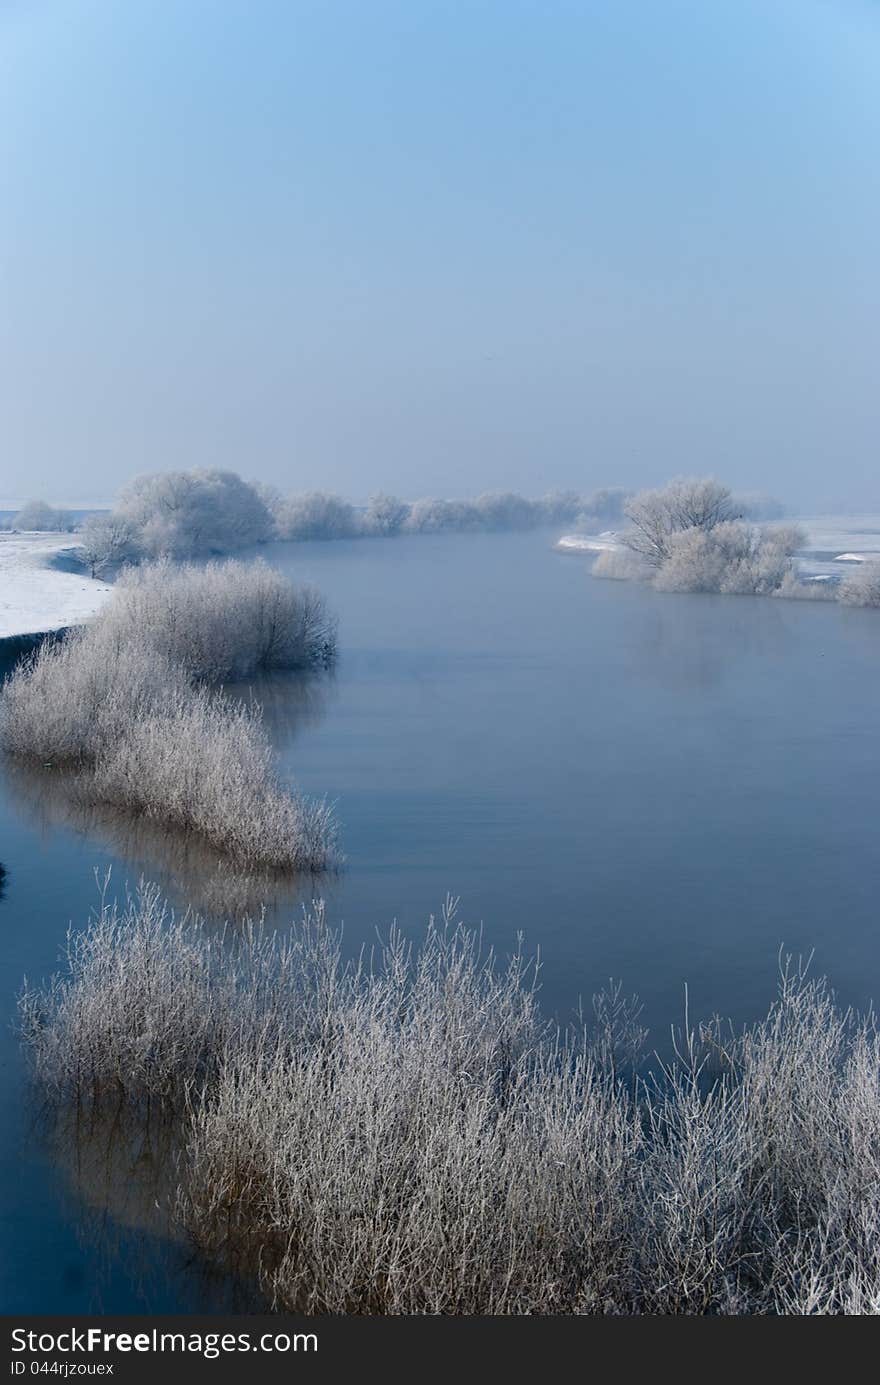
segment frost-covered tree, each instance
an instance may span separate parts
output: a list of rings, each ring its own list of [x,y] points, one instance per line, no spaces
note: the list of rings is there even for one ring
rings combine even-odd
[[[114,511],[104,514],[95,514],[87,517],[79,531],[79,545],[83,560],[94,579],[122,563],[135,557],[138,552],[138,532],[133,524]]]
[[[116,513],[136,531],[138,548],[142,556],[183,558],[221,554],[268,541],[273,535],[273,522],[267,505],[255,489],[233,472],[216,469],[196,469],[188,472],[164,472],[140,476],[120,495]]]
[[[410,513],[410,506],[396,497],[380,493],[370,498],[364,517],[364,529],[368,534],[381,535],[389,535],[398,534],[402,529]]]
[[[662,489],[641,491],[624,506],[624,513],[631,527],[621,535],[622,542],[652,565],[658,567],[671,557],[672,551],[672,536],[686,530],[694,529],[707,532],[719,525],[739,517],[729,489],[711,478],[695,479],[678,478]]]
[[[19,511],[14,520],[14,527],[20,531],[67,532],[74,528],[70,513],[52,507],[42,500],[31,500]]]
[[[361,530],[353,505],[338,496],[321,492],[312,492],[306,494],[293,496],[281,501],[275,513],[276,530],[280,538],[291,540],[323,540],[355,537]]]

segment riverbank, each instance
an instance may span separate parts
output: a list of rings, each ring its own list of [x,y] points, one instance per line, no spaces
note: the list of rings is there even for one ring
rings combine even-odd
[[[55,565],[63,555],[75,548],[75,541],[70,534],[50,533],[0,533],[0,641],[54,632],[87,620],[98,611],[112,591],[112,586],[75,571],[66,571]]]

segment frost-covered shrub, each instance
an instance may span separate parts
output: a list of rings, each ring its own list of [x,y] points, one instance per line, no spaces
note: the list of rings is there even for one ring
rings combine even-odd
[[[166,917],[156,892],[148,888],[122,912],[106,903],[90,929],[70,936],[66,973],[21,999],[22,1026],[40,1082],[61,1111],[76,1110],[84,1137],[107,1104],[117,1120],[172,1120],[182,1148],[174,1211],[201,1251],[228,1267],[258,1276],[273,1307],[290,1312],[346,1314],[877,1314],[880,1310],[880,1046],[875,1022],[839,1010],[826,986],[788,967],[767,1018],[737,1035],[717,1022],[680,1036],[677,1061],[636,1081],[630,1067],[641,1041],[636,1011],[615,993],[595,1003],[596,1024],[562,1036],[541,1021],[530,967],[517,955],[507,965],[481,953],[478,936],[453,925],[431,928],[415,950],[394,929],[375,960],[346,963],[320,912],[284,938],[252,929],[240,940]]]
[[[195,679],[218,683],[274,668],[303,669],[324,666],[332,660],[336,641],[336,624],[319,592],[309,587],[295,587],[283,575],[260,560],[248,563],[229,560],[200,566],[174,564],[167,561],[126,570],[117,582],[113,599],[97,619],[102,629],[126,639],[130,631]]]
[[[279,502],[274,513],[276,533],[279,538],[287,540],[323,540],[356,537],[361,531],[361,526],[353,505],[337,496],[320,492],[313,492],[307,494],[285,498]]]
[[[32,500],[26,504],[13,520],[14,528],[25,532],[38,531],[69,532],[74,528],[70,513],[52,507],[42,500]]]
[[[136,719],[112,745],[104,746],[96,761],[88,789],[97,801],[191,832],[240,862],[292,870],[325,869],[334,855],[335,828],[327,805],[293,795],[279,782],[258,709],[215,696],[199,688]]]
[[[92,624],[57,642],[46,642],[14,669],[0,694],[0,744],[7,752],[47,766],[72,767],[79,772],[77,791],[84,802],[109,804],[195,833],[237,861],[287,869],[325,868],[335,853],[335,827],[327,807],[294,796],[278,782],[258,707],[239,705],[201,685],[271,667],[311,667],[332,657],[335,630],[317,593],[297,591],[263,565],[232,563],[179,569],[165,563],[128,574]]]
[[[655,571],[654,584],[660,590],[740,594],[773,594],[794,577],[796,572],[793,556],[804,541],[802,532],[791,526],[759,530],[742,522],[721,522],[710,529],[689,528],[670,535],[667,542],[667,556]]]
[[[89,766],[133,729],[136,723],[161,708],[171,708],[190,691],[186,674],[156,653],[148,641],[113,635],[99,617],[91,627],[77,629],[59,641],[45,641],[15,667],[0,691],[0,745],[6,751],[49,766]]]
[[[866,562],[847,574],[840,584],[838,590],[838,599],[846,605],[873,607],[880,607],[880,559]]]

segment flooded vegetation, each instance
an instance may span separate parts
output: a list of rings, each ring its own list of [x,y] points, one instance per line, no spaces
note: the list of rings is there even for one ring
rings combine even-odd
[[[880,1041],[873,1021],[840,1011],[825,986],[785,964],[777,1000],[764,1021],[739,1033],[716,1022],[678,1035],[674,1060],[640,1078],[632,1072],[643,1040],[637,1008],[615,995],[595,998],[593,1019],[562,1033],[543,1022],[536,1002],[534,967],[518,953],[502,964],[448,914],[414,949],[394,927],[374,955],[342,963],[339,938],[318,913],[281,940],[252,929],[228,939],[165,916],[156,891],[146,889],[121,912],[105,903],[92,926],[69,937],[66,972],[21,999],[22,1023],[40,1085],[57,1108],[92,1123],[117,1106],[127,1131],[143,1130],[141,1158],[153,1159],[150,1123],[179,1132],[179,1159],[164,1153],[163,1166],[178,1169],[165,1203],[202,1253],[231,1271],[258,1279],[274,1307],[300,1313],[606,1314],[877,1313],[877,1228],[880,1218]]]
[[[867,1005],[876,987],[870,820],[874,769],[864,752],[878,654],[872,612],[591,583],[588,566],[554,555],[543,536],[401,536],[383,542],[272,546],[281,567],[345,614],[333,669],[253,672],[223,694],[260,714],[277,773],[331,799],[344,829],[345,864],[328,874],[291,874],[231,857],[201,835],[80,792],[81,770],[8,755],[0,804],[11,885],[3,902],[11,993],[27,974],[27,1062],[9,1062],[5,1148],[13,1168],[28,1148],[29,1223],[40,1218],[59,1265],[84,1265],[84,1276],[51,1290],[55,1304],[306,1307],[311,1311],[526,1311],[543,1295],[551,1312],[869,1312],[870,1238],[843,1246],[838,1228],[874,1214],[854,1161],[869,1169],[873,1027],[847,1011]],[[832,976],[841,1000],[794,967],[768,1016],[781,943]],[[453,883],[483,936],[423,924]],[[94,869],[114,871],[93,926]],[[814,1171],[796,1217],[800,1149]],[[206,669],[215,641],[193,644],[191,668]],[[686,1195],[687,1231],[662,1210]],[[541,969],[514,960],[518,932]],[[610,997],[592,1004],[610,975],[624,982]],[[474,589],[493,594],[490,610],[467,600]],[[11,1293],[36,1293],[36,1268]],[[633,990],[643,997],[640,1015],[619,999]],[[683,1020],[682,982],[688,981],[691,1019]],[[68,923],[72,955],[57,963]],[[430,1180],[415,1156],[431,1149]],[[718,1011],[733,1025],[695,1022]],[[158,882],[137,902],[139,878]],[[616,1134],[599,1155],[599,1128]]]
[[[216,691],[222,680],[281,667],[309,669],[332,662],[336,628],[317,592],[296,589],[279,574],[259,563],[177,567],[166,562],[126,574],[98,618],[62,640],[44,643],[11,672],[0,699],[0,745],[8,754],[51,771],[67,770],[69,791],[82,802],[114,808],[191,833],[236,862],[264,869],[313,870],[332,865],[336,851],[336,827],[328,805],[291,793],[277,775],[258,706],[231,699]]]

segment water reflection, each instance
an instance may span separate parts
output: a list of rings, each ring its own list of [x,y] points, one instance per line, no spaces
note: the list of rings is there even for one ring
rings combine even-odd
[[[273,869],[269,867],[243,868],[200,838],[130,812],[88,801],[77,773],[31,765],[7,759],[4,763],[5,779],[16,796],[18,809],[42,830],[61,827],[98,842],[129,866],[131,878],[146,876],[158,883],[177,909],[193,909],[207,919],[238,920],[264,913],[273,914],[319,894],[321,876]],[[315,724],[324,714],[332,682],[324,676],[276,675],[229,688],[229,694],[262,707],[266,727],[277,753],[290,745],[301,727]]]
[[[276,750],[286,749],[300,732],[317,724],[326,716],[329,704],[337,690],[335,670],[331,669],[312,674],[275,672],[263,674],[241,683],[228,685],[224,690],[227,694],[261,710],[265,728]]]
[[[632,675],[673,691],[710,692],[723,685],[746,661],[784,659],[793,639],[788,609],[783,601],[765,597],[647,592],[639,588],[640,608],[627,611]]]
[[[95,1311],[100,1311],[104,1295],[111,1293],[122,1267],[144,1309],[155,1309],[157,1286],[167,1304],[169,1287],[184,1305],[190,1300],[212,1312],[265,1312],[266,1302],[253,1282],[224,1268],[221,1274],[197,1253],[173,1215],[179,1182],[185,1171],[179,1124],[158,1118],[153,1111],[134,1111],[123,1104],[103,1103],[46,1109],[40,1114],[35,1131],[48,1157],[62,1175],[72,1195],[70,1205],[75,1209],[77,1241],[89,1260],[89,1284]],[[76,1265],[69,1266],[67,1274],[76,1274]]]

